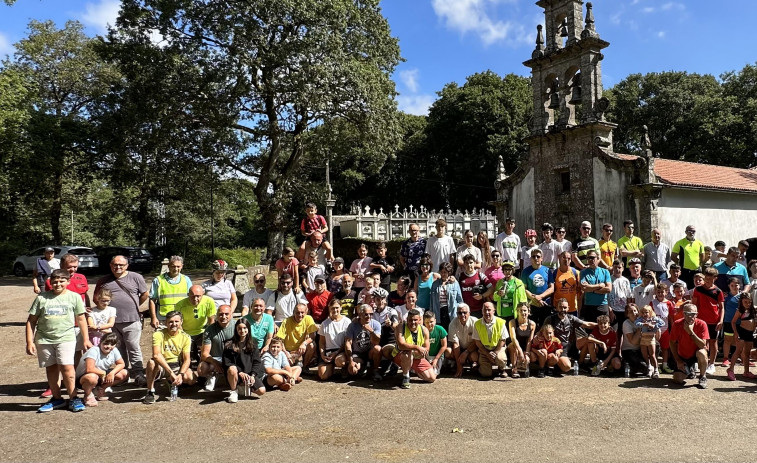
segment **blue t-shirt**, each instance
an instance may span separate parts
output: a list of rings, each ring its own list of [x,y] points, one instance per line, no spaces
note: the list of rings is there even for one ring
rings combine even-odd
[[[535,295],[539,295],[548,290],[550,278],[549,279],[550,267],[542,266],[536,269],[532,266],[523,269],[521,275],[521,279],[525,285],[528,291]]]
[[[737,262],[733,267],[728,266],[725,260],[724,260],[712,266],[717,270],[719,274],[716,280],[716,284],[725,294],[729,294],[729,287],[728,287],[730,278],[736,277],[741,279],[741,287],[743,288],[749,284],[750,280],[747,269],[741,264]]]
[[[732,320],[735,314],[738,310],[738,307],[740,299],[740,295],[731,295],[730,293],[726,293],[724,303],[725,310],[724,319],[724,324],[728,324],[730,326]]]
[[[611,283],[611,276],[608,270],[603,268],[595,268],[597,269],[587,268],[581,271],[580,278],[581,283],[585,283],[593,285],[604,283]],[[590,293],[586,292],[584,296],[584,301],[586,305],[596,306],[608,304],[608,294]]]
[[[345,336],[353,341],[351,346],[354,354],[362,354],[370,350],[372,346],[370,334],[367,330],[365,330],[358,320],[351,322],[348,328]],[[381,324],[374,319],[371,319],[369,323],[371,328],[377,336],[381,334]]]
[[[269,314],[263,312],[261,319],[256,323],[249,312],[245,317],[250,323],[251,330],[249,334],[257,340],[258,348],[263,349],[266,337],[269,333],[273,338],[274,330],[274,318]]]

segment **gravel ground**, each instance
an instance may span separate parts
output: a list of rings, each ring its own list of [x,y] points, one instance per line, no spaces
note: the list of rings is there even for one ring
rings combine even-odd
[[[721,366],[704,391],[691,384],[682,388],[671,385],[669,374],[658,380],[580,377],[479,380],[474,377],[459,379],[443,377],[432,385],[414,381],[410,390],[399,390],[399,378],[375,385],[367,381],[317,383],[312,377],[288,392],[271,392],[258,399],[245,399],[234,405],[225,403],[226,392],[201,393],[194,388],[180,391],[180,401],[165,402],[166,389],[157,389],[161,400],[150,407],[139,402],[145,392],[130,385],[116,388],[110,400],[76,415],[64,410],[41,415],[34,412],[43,400],[37,397],[46,387],[44,372],[24,350],[24,324],[33,296],[29,279],[0,278],[5,300],[0,305],[0,337],[3,341],[0,359],[0,461],[159,461],[163,462],[249,460],[333,462],[366,461],[393,462],[489,461],[630,462],[675,461],[756,461],[757,454],[751,438],[757,423],[754,412],[755,382],[728,381]],[[142,349],[148,353],[152,330],[146,323]]]

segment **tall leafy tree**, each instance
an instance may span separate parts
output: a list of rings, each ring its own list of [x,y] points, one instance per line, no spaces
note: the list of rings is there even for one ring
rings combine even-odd
[[[110,38],[122,44],[141,43],[156,30],[164,37],[163,50],[175,56],[175,65],[182,67],[186,79],[164,88],[195,116],[196,124],[210,131],[232,127],[247,146],[238,156],[225,159],[229,166],[256,179],[255,194],[263,218],[268,227],[268,256],[280,253],[287,224],[287,209],[292,201],[293,185],[308,151],[307,134],[313,128],[335,119],[342,118],[379,130],[385,130],[387,125],[364,122],[387,117],[395,110],[394,85],[389,76],[400,59],[397,40],[391,37],[386,19],[381,14],[378,0],[312,0],[198,1],[125,0],[118,22],[119,31]],[[142,63],[150,55],[138,54],[129,58]]]

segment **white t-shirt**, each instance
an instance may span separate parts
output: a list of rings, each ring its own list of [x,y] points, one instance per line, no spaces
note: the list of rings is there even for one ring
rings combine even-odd
[[[428,237],[425,252],[430,254],[432,263],[432,272],[438,272],[440,264],[445,262],[449,262],[452,253],[456,252],[454,241],[450,236],[445,235],[441,238],[434,236]]]
[[[335,321],[330,318],[328,318],[322,322],[318,331],[319,335],[324,337],[326,341],[326,350],[338,349],[341,348],[344,343],[344,339],[346,331],[352,321],[350,318],[343,316],[339,321]]]
[[[660,330],[664,333],[668,328],[669,307],[666,300],[659,302],[656,298],[650,303],[655,313],[664,323]]]
[[[632,292],[634,299],[635,304],[638,306],[639,310],[645,306],[650,305],[655,296],[655,292],[654,285],[651,284],[645,287],[641,284],[633,288]]]
[[[96,368],[106,371],[106,372],[112,369],[118,360],[122,358],[118,348],[114,348],[107,356],[103,357],[102,352],[99,346],[93,346],[82,356],[76,369],[76,377],[78,378],[82,376],[86,373],[86,359],[90,358],[94,359]]]
[[[461,260],[467,255],[472,255],[475,262],[481,264],[483,259],[481,251],[478,247],[474,246],[468,247],[464,245],[457,248],[457,259]],[[461,269],[458,267],[458,271]]]
[[[95,326],[102,325],[106,324],[111,318],[116,317],[116,307],[109,306],[104,309],[100,309],[96,307],[92,308],[92,309],[88,316],[91,317]]]
[[[379,312],[375,310],[372,316],[372,318],[382,325],[386,323],[388,319],[390,322],[399,321],[399,315],[397,311],[393,308],[386,306],[383,311]]]
[[[243,299],[243,307],[250,308],[252,304],[255,299],[261,298],[266,304],[273,291],[267,288],[266,288],[262,294],[258,293],[255,288],[254,288],[244,294]]]
[[[562,251],[562,247],[559,243],[552,239],[549,243],[543,241],[539,246],[539,248],[542,252],[543,260],[541,264],[555,270],[559,265],[559,255]]]
[[[572,250],[572,243],[568,240],[564,240],[561,242],[559,242],[555,240],[552,241],[556,242],[560,247],[560,253],[567,252],[571,252]]]
[[[608,295],[608,303],[613,311],[618,312],[624,312],[628,299],[632,297],[632,293],[630,287],[630,283],[627,278],[621,276],[613,280],[611,291]]]
[[[523,261],[523,268],[526,269],[531,265],[531,252],[535,249],[539,249],[539,245],[534,245],[532,248],[527,245],[523,245],[521,249],[521,258]]]
[[[232,294],[236,292],[233,283],[225,278],[216,283],[212,283],[212,280],[204,283],[202,286],[205,290],[205,294],[213,299],[217,309],[221,305],[226,305],[230,304]]]
[[[504,232],[502,232],[495,238],[495,250],[499,250],[502,256],[502,261],[513,261],[515,270],[519,268],[519,258],[521,247],[520,237],[515,233],[508,235]]]
[[[473,333],[475,332],[474,325],[478,319],[470,315],[467,323],[463,326],[457,317],[450,323],[448,339],[450,344],[458,344],[461,349],[466,349],[473,339]]]
[[[268,300],[266,309],[272,313],[275,322],[279,324],[287,318],[291,316],[297,304],[300,303],[307,304],[307,300],[302,291],[298,292],[296,296],[294,290],[290,290],[289,294],[284,294],[278,293],[278,298],[276,292],[273,292],[270,296]]]

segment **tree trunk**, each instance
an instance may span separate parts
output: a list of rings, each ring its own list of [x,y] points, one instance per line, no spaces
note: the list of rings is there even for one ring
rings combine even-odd
[[[265,262],[260,263],[267,263],[270,269],[274,268],[276,262],[282,253],[284,241],[284,233],[282,228],[269,228],[267,235],[268,236],[267,251]]]

